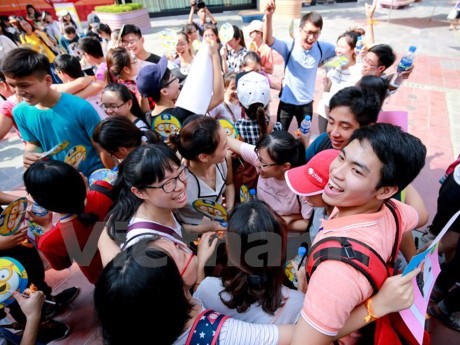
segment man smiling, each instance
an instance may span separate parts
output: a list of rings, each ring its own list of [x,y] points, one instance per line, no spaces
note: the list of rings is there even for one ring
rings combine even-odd
[[[273,37],[272,26],[272,18],[276,8],[275,0],[268,1],[265,9],[266,19],[264,23],[264,35],[265,42],[282,56],[285,63],[285,72],[277,117],[277,121],[281,122],[285,130],[289,130],[289,126],[294,115],[299,125],[306,114],[313,114],[313,96],[316,77],[318,66],[324,61],[335,56],[335,46],[329,43],[317,41],[322,31],[323,21],[321,15],[315,12],[310,12],[304,15],[301,19],[299,29],[299,33],[300,39],[294,41],[290,43],[279,40]]]
[[[327,204],[335,207],[328,220],[322,222],[322,228],[315,239],[313,245],[327,238],[346,238],[360,241],[374,250],[386,262],[390,261],[395,241],[399,242],[402,234],[407,233],[421,224],[422,219],[411,206],[392,200],[393,205],[399,215],[398,227],[395,218],[385,202],[407,186],[419,173],[425,163],[426,149],[419,139],[393,125],[380,123],[375,125],[365,126],[355,130],[348,145],[344,147],[339,155],[331,164],[329,171],[329,181],[323,191],[323,199]],[[328,345],[343,327],[351,312],[356,306],[368,300],[368,305],[372,305],[373,288],[367,278],[358,270],[349,264],[333,260],[327,260],[320,263],[311,275],[300,319],[296,326],[292,345],[305,344],[305,339],[309,339],[308,344],[315,345]],[[399,226],[399,239],[395,236]]]

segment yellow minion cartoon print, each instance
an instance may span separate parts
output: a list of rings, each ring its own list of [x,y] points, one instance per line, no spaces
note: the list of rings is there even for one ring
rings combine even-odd
[[[14,234],[18,230],[26,215],[26,211],[28,204],[27,198],[23,197],[17,199],[8,205],[8,207],[4,210],[0,216],[0,235],[4,236],[8,236]]]
[[[27,272],[21,263],[15,259],[10,257],[0,257],[0,308],[8,305],[15,300],[12,295],[11,291],[17,291],[21,293],[27,288],[28,278]]]
[[[171,134],[176,133],[180,130],[181,126],[180,122],[175,116],[167,114],[163,114],[157,116],[153,119],[152,126],[155,131],[161,136],[163,140],[167,139]]]
[[[219,122],[223,129],[224,129],[225,133],[227,136],[235,139],[239,139],[239,135],[237,130],[233,123],[225,119],[219,119]]]
[[[64,160],[64,162],[72,166],[76,169],[77,169],[79,165],[82,161],[86,159],[87,151],[84,145],[77,145],[73,147],[68,151]]]
[[[192,205],[196,211],[211,219],[216,221],[223,222],[227,220],[228,216],[226,209],[220,204],[211,200],[207,199],[196,199]]]

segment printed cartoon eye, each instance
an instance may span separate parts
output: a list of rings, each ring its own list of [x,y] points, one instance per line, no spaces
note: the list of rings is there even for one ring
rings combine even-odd
[[[156,130],[160,131],[164,131],[165,129],[165,125],[163,124],[158,124],[156,128]]]

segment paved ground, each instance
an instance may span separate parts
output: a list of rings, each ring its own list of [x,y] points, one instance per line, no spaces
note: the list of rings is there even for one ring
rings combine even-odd
[[[434,6],[437,0],[423,0],[404,9],[393,10],[378,8],[375,16],[378,21],[375,27],[376,42],[391,44],[400,56],[411,45],[417,45],[416,67],[409,81],[383,105],[385,110],[405,110],[409,112],[409,131],[422,139],[428,149],[426,166],[414,183],[422,195],[432,218],[436,210],[436,199],[439,186],[437,182],[448,165],[460,152],[460,31],[449,31],[446,16],[453,4],[446,2],[438,5],[432,17]],[[73,266],[70,270],[59,272],[51,270],[47,271],[47,277],[57,291],[78,284],[84,291],[72,304],[67,312],[60,317],[72,326],[72,333],[70,337],[56,344],[100,344],[91,322],[93,315],[91,298],[92,288],[86,281],[77,267]],[[317,10],[323,15],[325,22],[321,39],[330,42],[335,42],[337,36],[348,28],[354,26],[366,26],[362,3],[346,3],[315,6],[302,11]],[[4,191],[17,189],[21,187],[23,143],[12,133],[8,138],[0,142],[0,190]],[[186,16],[155,18],[151,21],[153,33],[145,36],[147,50],[158,53],[162,51],[159,32],[166,28],[179,28],[186,20]],[[460,334],[445,328],[433,321],[431,327],[433,334],[433,345],[460,343]],[[285,18],[276,18],[274,31],[280,38],[288,38],[288,27],[290,20]],[[244,26],[237,12],[226,12],[215,15],[221,24],[226,21],[240,26]],[[315,99],[319,99],[321,92],[321,83],[317,83]],[[277,102],[274,92],[271,114],[275,114]],[[283,67],[279,63],[274,75],[280,77]]]

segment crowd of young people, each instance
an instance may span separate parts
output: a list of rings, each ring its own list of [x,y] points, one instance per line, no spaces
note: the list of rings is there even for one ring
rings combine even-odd
[[[247,30],[252,42],[246,48],[243,31],[235,25],[229,42],[220,42],[216,20],[203,2],[192,3],[189,21],[177,35],[176,56],[160,56],[146,50],[140,28],[128,23],[111,38],[111,29],[96,21],[93,34],[78,40],[73,57],[70,49],[56,57],[52,52],[22,47],[12,49],[2,58],[0,88],[8,107],[2,105],[0,128],[5,135],[14,124],[24,144],[24,182],[31,199],[51,212],[45,217],[38,217],[27,211],[28,217],[46,231],[38,240],[37,248],[22,248],[20,243],[27,235],[24,227],[12,237],[0,237],[0,256],[10,256],[23,263],[32,281],[50,299],[58,302],[52,310],[45,303],[39,318],[35,311],[41,307],[42,293],[35,294],[27,304],[15,294],[19,302],[9,305],[10,314],[26,328],[23,341],[32,333],[42,343],[66,337],[70,327],[51,318],[79,293],[76,287],[52,297],[38,251],[44,255],[53,269],[63,270],[76,261],[89,282],[95,285],[94,303],[105,344],[143,343],[153,331],[159,344],[191,344],[199,337],[224,344],[304,344],[355,343],[361,328],[386,315],[409,307],[414,300],[411,279],[419,273],[418,269],[403,277],[390,269],[377,286],[351,264],[328,259],[297,271],[298,290],[291,289],[284,272],[289,236],[306,234],[313,246],[334,237],[365,244],[389,266],[398,260],[407,262],[416,253],[411,231],[426,224],[428,216],[422,200],[411,184],[425,164],[426,148],[419,139],[391,124],[377,123],[384,99],[392,91],[383,75],[396,59],[390,45],[373,45],[372,28],[367,28],[368,45],[360,55],[354,50],[361,31],[346,31],[334,45],[319,40],[324,20],[318,12],[309,12],[300,19],[299,38],[286,42],[273,37],[272,25],[277,3],[271,0],[266,3],[264,22],[254,21]],[[335,56],[345,56],[348,63],[327,72],[331,93],[320,105],[321,133],[314,141],[307,135],[288,133],[293,116],[300,123],[305,114],[312,114],[316,74],[321,65]],[[202,48],[212,73],[205,86],[213,91],[199,115],[190,97],[176,106],[182,88],[186,89]],[[440,302],[429,313],[453,324],[455,309],[449,291],[458,278],[452,272],[437,285]],[[273,121],[268,111],[273,68],[273,49],[281,55],[285,64],[277,121]],[[111,169],[117,180],[88,183],[87,177],[100,168]],[[458,236],[450,241],[450,255],[445,271],[454,272],[458,264]],[[258,201],[239,199],[241,185],[255,188]],[[48,158],[43,154],[65,141],[68,147]],[[72,40],[76,27],[62,26],[64,40]],[[371,24],[376,3],[366,6],[366,14]],[[35,31],[25,19],[21,26],[30,37]],[[204,200],[207,216],[195,204]],[[225,206],[228,216],[211,205]],[[205,320],[218,320],[211,326],[201,324]],[[219,120],[224,119],[234,124],[231,128]],[[196,10],[200,24],[192,22]]]

